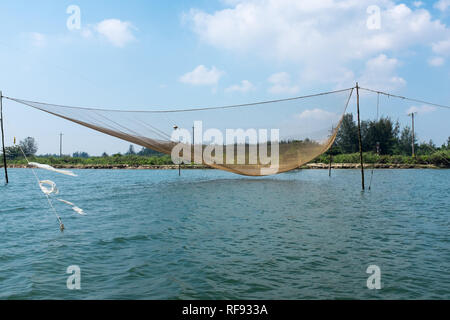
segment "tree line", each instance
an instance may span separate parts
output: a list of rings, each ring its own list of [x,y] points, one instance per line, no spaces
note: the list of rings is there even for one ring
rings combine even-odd
[[[409,126],[404,127],[401,131],[399,121],[394,122],[390,117],[383,117],[378,120],[373,120],[361,121],[361,128],[362,148],[363,152],[373,152],[382,155],[412,155],[413,132]],[[335,143],[330,151],[333,154],[349,154],[359,152],[358,126],[352,114],[346,114],[343,119],[342,124],[338,132]],[[415,154],[420,155],[428,155],[440,150],[450,150],[450,136],[446,143],[439,147],[434,144],[433,141],[419,143],[417,135],[414,135]]]

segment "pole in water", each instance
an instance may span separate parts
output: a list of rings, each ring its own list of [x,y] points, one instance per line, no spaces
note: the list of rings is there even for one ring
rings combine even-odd
[[[331,177],[332,162],[332,155],[330,152],[329,159],[329,177]]]
[[[374,173],[375,163],[375,161],[372,165],[372,166],[370,181],[368,190],[371,191],[371,187]],[[380,154],[380,142],[377,142],[376,145],[376,152],[378,158]]]
[[[356,83],[357,97],[357,107],[358,127],[358,135],[359,145],[360,161],[361,167],[362,191],[366,190],[365,189],[364,174],[364,166],[363,159],[362,146],[361,127],[360,117],[359,98],[359,87],[358,83]]]
[[[0,90],[0,119],[1,125],[0,123],[1,128],[2,140],[3,160],[3,163],[5,172],[5,176],[6,184],[10,183],[9,182],[7,168],[6,152],[5,148],[4,137],[3,118],[2,105],[3,95],[2,97],[2,93]]]
[[[181,161],[180,164],[178,166],[178,171],[180,177],[181,175]],[[178,130],[180,128],[176,125],[173,126],[174,130]],[[180,140],[179,142],[181,142]]]

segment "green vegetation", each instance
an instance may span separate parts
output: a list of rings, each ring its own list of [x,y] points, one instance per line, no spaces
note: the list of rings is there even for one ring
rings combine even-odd
[[[412,130],[407,126],[401,130],[398,122],[394,122],[388,117],[375,121],[362,121],[361,126],[362,146],[363,152],[369,152],[378,153],[381,155],[395,155],[412,156]],[[337,135],[335,143],[330,153],[334,155],[343,154],[350,154],[359,152],[357,123],[353,119],[353,114],[346,114],[340,129]],[[432,141],[418,143],[417,134],[414,139],[415,155],[431,155],[439,151],[450,150],[450,136],[445,144],[438,148]]]
[[[144,148],[136,154],[134,148],[131,144],[125,155],[117,154],[110,156],[104,152],[101,157],[89,156],[89,153],[78,151],[71,156],[65,155],[62,157],[50,154],[35,156],[38,149],[37,143],[34,138],[29,137],[19,142],[19,146],[6,147],[6,153],[9,164],[18,165],[26,165],[27,163],[19,147],[20,146],[30,162],[38,162],[56,166],[74,166],[78,165],[83,166],[119,166],[126,165],[131,166],[160,165],[169,165],[173,164],[170,156],[155,151],[150,149]]]
[[[433,165],[444,168],[450,168],[450,149],[442,150],[426,155],[419,155],[414,158],[410,156],[402,155],[378,155],[372,152],[363,153],[364,163],[375,164],[373,163],[386,164],[407,164],[412,165],[416,164],[423,165]],[[359,153],[353,153],[351,154],[338,154],[333,156],[332,163],[360,163]],[[314,163],[329,163],[329,155],[324,154],[315,159]]]
[[[53,156],[32,156],[28,158],[31,161],[48,164],[53,166],[55,165],[68,166],[72,165],[91,166],[119,166],[124,165],[133,166],[158,165],[164,165],[173,164],[169,155],[160,156],[150,156],[128,155],[122,155],[118,154],[113,156],[91,157],[86,158],[84,157],[77,157],[63,156],[62,158]],[[24,158],[19,158],[12,160],[8,160],[8,163],[20,165],[26,165],[26,162]]]
[[[450,136],[447,140],[447,143],[438,148],[432,141],[418,143],[416,135],[414,141],[415,157],[412,157],[412,130],[407,126],[401,130],[398,122],[393,122],[390,118],[386,117],[376,121],[361,121],[361,128],[363,158],[365,163],[396,164],[430,164],[442,167],[450,167]],[[318,157],[314,162],[329,163],[330,155],[334,156],[332,162],[337,163],[359,163],[358,127],[351,114],[346,114],[333,146],[327,153]]]
[[[35,139],[31,137],[27,137],[27,138],[21,141],[20,141],[18,146],[14,146],[6,147],[5,150],[6,155],[7,159],[12,160],[20,158],[24,157],[23,156],[22,149],[23,151],[27,157],[35,155],[38,149],[37,143],[36,143]]]

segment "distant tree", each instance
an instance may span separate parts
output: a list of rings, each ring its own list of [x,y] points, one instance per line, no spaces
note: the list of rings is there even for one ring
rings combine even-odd
[[[377,121],[364,121],[361,126],[363,147],[363,151],[367,152],[370,151],[376,151],[377,144],[379,144],[380,150],[380,154],[393,154],[395,150],[397,144],[397,140],[399,129],[399,122],[395,123],[388,117],[385,118],[382,118]]]
[[[20,146],[11,146],[5,148],[6,157],[8,160],[12,160],[23,157],[23,155],[19,147]]]
[[[58,154],[50,154],[46,153],[48,154],[36,155],[36,157],[41,158],[58,158],[61,156]]]
[[[134,146],[132,145],[130,145],[128,151],[127,150],[126,155],[135,155],[136,153],[134,149]]]
[[[151,149],[143,147],[138,153],[138,155],[143,156],[157,156],[159,157],[165,155],[161,153]]]
[[[71,155],[75,158],[89,158],[89,154],[86,152],[76,152]]]
[[[109,155],[105,152],[103,152],[102,157],[109,157]]]
[[[19,142],[19,146],[20,146],[27,157],[35,155],[38,149],[37,143],[36,143],[35,139],[31,137],[28,137],[23,140]]]
[[[429,140],[429,142],[424,142],[420,143],[417,149],[416,148],[417,152],[415,152],[419,155],[429,155],[434,153],[437,151],[437,147],[432,140]]]
[[[412,153],[412,131],[410,127],[406,126],[401,132],[400,136],[397,143],[396,149],[396,153],[398,154],[407,155],[411,155]],[[417,139],[415,136],[415,146],[418,147],[417,143]]]
[[[358,130],[357,126],[353,120],[353,113],[344,115],[342,123],[337,135],[336,140],[335,146],[343,153],[353,153],[358,151]]]

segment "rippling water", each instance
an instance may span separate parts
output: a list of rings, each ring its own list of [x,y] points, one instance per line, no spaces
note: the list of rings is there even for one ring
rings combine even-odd
[[[60,189],[62,198],[74,202],[88,213],[86,217],[79,216],[63,204],[55,204],[68,230],[61,234],[55,216],[49,211],[47,202],[36,185],[31,171],[24,169],[10,170],[10,185],[0,187],[0,299],[326,299],[380,299],[450,299],[450,259],[449,212],[450,170],[375,170],[372,192],[360,193],[359,170],[334,171],[331,179],[326,170],[303,170],[268,178],[246,178],[215,170],[185,170],[179,178],[177,171],[130,171],[88,170],[78,171],[78,179],[39,170],[40,179],[53,179]],[[71,291],[66,288],[66,268],[77,264],[81,269],[81,291]],[[381,268],[382,290],[368,290],[366,268],[373,263]]]

